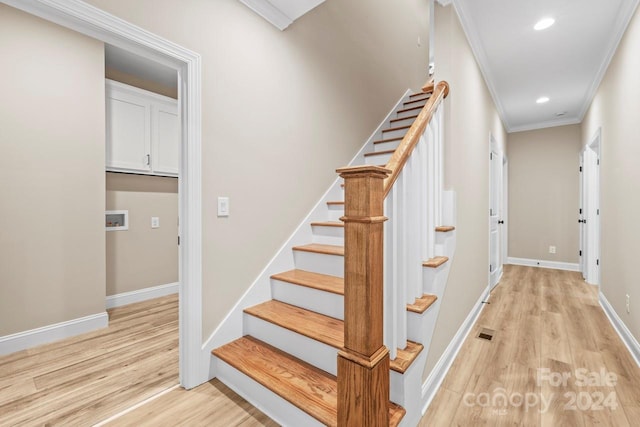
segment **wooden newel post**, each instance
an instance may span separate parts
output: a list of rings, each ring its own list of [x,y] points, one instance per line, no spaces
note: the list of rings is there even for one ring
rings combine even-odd
[[[338,426],[389,427],[389,351],[383,344],[383,254],[384,192],[384,180],[391,171],[378,166],[359,166],[336,170],[345,181],[345,216],[341,218],[344,222],[345,236],[344,348],[338,352]]]

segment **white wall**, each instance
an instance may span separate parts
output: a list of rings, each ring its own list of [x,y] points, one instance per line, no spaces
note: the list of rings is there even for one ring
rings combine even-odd
[[[601,223],[601,290],[636,339],[640,341],[640,289],[636,267],[640,232],[640,224],[637,219],[637,214],[640,210],[640,170],[638,163],[640,156],[640,145],[637,140],[640,130],[640,54],[640,14],[637,10],[621,42],[582,124],[582,142],[584,146],[591,142],[598,128],[602,128],[600,173],[601,185],[600,219]],[[626,313],[625,300],[626,293],[630,295],[631,307],[630,313]]]
[[[194,51],[202,55],[203,161],[203,340],[208,337],[335,178],[335,169],[347,163],[407,88],[418,89],[425,81],[428,59],[428,3],[422,0],[372,1],[362,8],[363,3],[355,0],[326,1],[282,32],[236,0],[89,0],[92,4]],[[230,218],[216,218],[216,199],[219,195],[230,197]],[[422,46],[417,46],[418,35],[422,38]]]
[[[490,133],[493,135],[501,150],[506,153],[506,133],[453,6],[442,7],[436,3],[435,12],[435,48],[436,80],[447,80],[451,86],[450,96],[445,100],[446,111],[445,146],[445,187],[457,192],[457,243],[455,257],[452,262],[448,284],[441,305],[440,313],[423,375],[425,379],[433,368],[488,284],[489,255],[488,224],[489,202],[489,169]]]
[[[579,226],[577,222],[579,205],[579,156],[581,148],[581,125],[570,125],[508,134],[509,163],[509,214],[508,229],[509,243],[508,248],[510,257],[571,263],[579,263]],[[549,254],[549,246],[556,246],[556,254]]]
[[[103,312],[105,308],[105,243],[104,220],[105,196],[104,160],[105,152],[104,50],[102,43],[0,4],[0,56],[3,62],[0,83],[0,191],[2,225],[0,229],[0,336],[7,335]]]

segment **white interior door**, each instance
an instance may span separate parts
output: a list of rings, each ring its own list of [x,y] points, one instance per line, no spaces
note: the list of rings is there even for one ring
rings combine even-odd
[[[583,208],[581,220],[581,234],[583,273],[584,278],[588,283],[596,285],[600,283],[600,181],[599,175],[600,161],[600,131],[598,131],[592,141],[583,152],[583,174],[582,178]]]
[[[501,234],[501,229],[503,222],[501,218],[503,201],[504,188],[502,176],[503,167],[502,154],[494,147],[490,154],[490,269],[490,288],[493,289],[498,283],[501,277],[503,269],[503,260],[501,251],[502,241]],[[496,145],[492,137],[492,146]]]
[[[579,235],[579,239],[580,243],[579,248],[579,258],[580,270],[584,279],[587,279],[587,268],[586,270],[587,263],[585,262],[587,254],[586,241],[586,228],[585,220],[586,212],[585,208],[586,200],[586,190],[587,188],[585,168],[585,153],[583,150],[580,155],[580,164],[579,168],[580,176],[579,183],[580,187],[579,192],[579,209],[578,213]]]

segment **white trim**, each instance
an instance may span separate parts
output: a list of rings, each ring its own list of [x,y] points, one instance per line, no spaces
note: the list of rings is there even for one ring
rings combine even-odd
[[[609,47],[591,84],[585,94],[579,114],[579,122],[583,121],[587,111],[592,103],[597,91],[616,52],[619,44],[624,36],[630,22],[633,17],[640,0],[623,1],[614,25],[615,34],[610,41]]]
[[[272,24],[280,30],[284,30],[294,22],[279,9],[267,1],[263,0],[238,0],[256,13]]]
[[[464,342],[475,324],[484,306],[483,302],[489,298],[490,293],[487,287],[474,306],[445,350],[426,380],[422,386],[422,415],[424,415],[428,407],[431,403],[460,350]]]
[[[555,119],[547,121],[526,125],[511,127],[509,127],[506,129],[508,133],[522,132],[526,131],[543,129],[548,128],[555,127],[578,124],[582,123],[582,119],[573,117],[566,117],[561,119]]]
[[[178,71],[178,85],[181,114],[182,141],[180,154],[179,207],[181,245],[180,250],[180,306],[179,311],[180,381],[182,386],[190,389],[208,380],[208,359],[201,353],[202,337],[202,245],[201,140],[201,56],[196,53],[79,0],[0,0],[9,5],[135,54],[171,67]]]
[[[633,335],[608,301],[602,292],[599,292],[599,300],[600,304],[616,332],[617,332],[632,356],[638,366],[640,367],[640,344]]]
[[[174,390],[178,389],[181,385],[177,384],[156,394],[134,405],[129,407],[118,413],[92,426],[93,427],[100,427],[104,426],[141,407],[169,393]]]
[[[109,318],[106,311],[99,313],[30,330],[0,337],[0,355],[4,355],[31,348],[40,345],[60,340],[107,327]]]
[[[179,282],[172,283],[161,285],[123,293],[112,295],[106,297],[106,308],[108,309],[148,300],[174,294],[179,292]]]
[[[579,272],[580,271],[580,267],[578,263],[572,263],[542,260],[526,259],[522,258],[508,257],[507,259],[507,263],[513,265],[536,267]]]

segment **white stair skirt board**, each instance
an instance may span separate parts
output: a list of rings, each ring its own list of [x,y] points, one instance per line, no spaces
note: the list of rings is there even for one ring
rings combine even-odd
[[[91,315],[30,330],[5,336],[0,338],[0,355],[4,355],[31,348],[40,345],[49,343],[107,327],[108,325],[108,316],[106,312],[107,311]]]
[[[579,264],[575,263],[558,262],[554,261],[539,260],[519,258],[511,257],[507,257],[507,263],[513,265],[527,266],[544,268],[580,272]]]
[[[138,290],[114,295],[106,297],[106,308],[108,309],[122,306],[174,294],[179,292],[179,282],[172,283],[146,288]]]
[[[214,357],[212,363],[212,370],[216,372],[217,378],[254,406],[260,410],[280,425],[285,426],[298,426],[321,427],[324,425],[286,400],[280,397],[268,389],[225,362]]]
[[[341,295],[290,283],[272,279],[272,299],[290,304],[302,308],[331,317],[344,320],[344,297]]]
[[[483,301],[486,301],[490,294],[488,289],[485,289],[467,317],[447,347],[424,383],[422,387],[422,415],[425,415],[427,409],[434,397],[468,335],[476,322],[484,306]]]
[[[245,335],[250,335],[308,363],[333,375],[337,375],[337,355],[338,349],[287,329],[249,314],[245,312],[244,317],[244,326],[243,328]]]
[[[609,320],[631,354],[637,365],[640,366],[640,344],[632,334],[617,313],[610,304],[605,296],[602,292],[599,292],[599,301],[603,309]]]

